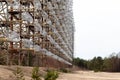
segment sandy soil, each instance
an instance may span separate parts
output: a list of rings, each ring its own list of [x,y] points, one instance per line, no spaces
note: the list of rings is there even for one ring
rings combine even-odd
[[[25,80],[31,80],[31,76],[33,67],[29,67],[17,66],[6,66],[0,65],[0,80],[13,80],[14,76],[15,77],[13,73],[15,72],[17,67],[21,68],[22,70],[22,72],[24,75]],[[41,67],[40,70],[41,73],[45,73],[44,69],[46,69]]]
[[[120,80],[120,73],[110,73],[100,72],[96,72],[96,73],[92,71],[78,71],[74,73],[62,74],[60,76],[57,80]]]
[[[100,72],[86,71],[75,71],[77,72],[70,73],[64,74],[66,73],[60,73],[59,78],[56,80],[120,80],[120,73],[110,73]],[[0,80],[13,80],[12,76],[14,76],[13,73],[13,71],[15,71],[17,66],[1,66],[0,64]],[[31,67],[20,67],[22,70],[26,79],[24,80],[31,80],[31,73],[33,68]],[[45,73],[44,70],[46,68],[40,68],[40,72]]]

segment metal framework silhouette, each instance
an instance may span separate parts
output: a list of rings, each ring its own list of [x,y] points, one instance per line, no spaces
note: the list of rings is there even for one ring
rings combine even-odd
[[[0,0],[0,50],[1,54],[3,54],[6,61],[5,61],[7,65],[24,65],[30,65],[31,62],[34,65],[44,66],[63,67],[71,66],[72,64],[73,55],[74,51],[74,24],[73,19],[72,4],[72,0]],[[31,58],[31,54],[33,58],[32,60]]]

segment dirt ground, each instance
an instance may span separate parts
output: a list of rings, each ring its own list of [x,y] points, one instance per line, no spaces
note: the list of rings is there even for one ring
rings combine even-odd
[[[21,66],[7,66],[0,65],[0,80],[13,80],[14,76],[15,78],[14,72],[16,71],[17,67],[19,67],[22,71],[22,72],[24,75],[25,80],[31,80],[31,76],[33,67],[27,67],[23,66],[25,67]],[[41,67],[40,70],[41,73],[45,73],[44,69],[45,70],[46,69]]]
[[[100,72],[86,71],[77,71],[77,72],[65,74],[61,74],[59,78],[56,80],[120,80],[120,73],[112,73]]]
[[[77,72],[67,73],[60,73],[59,78],[56,80],[120,80],[120,73],[110,73],[100,72],[86,71],[75,71]],[[13,77],[13,70],[14,72],[17,66],[1,66],[0,64],[0,80],[13,80],[12,75]],[[26,79],[24,80],[31,80],[31,76],[32,70],[34,68],[30,67],[20,67],[23,71],[24,75]],[[45,73],[44,70],[44,68],[40,68],[40,72]]]

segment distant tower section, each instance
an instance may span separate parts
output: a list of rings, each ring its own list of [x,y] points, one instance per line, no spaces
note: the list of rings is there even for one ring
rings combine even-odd
[[[72,3],[73,5],[72,0],[0,0],[0,60],[3,60],[3,63],[9,65],[21,65],[36,66],[34,65],[49,67],[67,67],[72,65],[73,56],[74,52],[74,24],[73,20]]]

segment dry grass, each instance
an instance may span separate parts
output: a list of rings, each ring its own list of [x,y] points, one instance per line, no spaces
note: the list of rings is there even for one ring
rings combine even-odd
[[[61,74],[59,78],[59,79],[56,80],[120,80],[120,73],[112,73],[100,72],[96,72],[96,73],[92,71],[78,71],[74,73],[65,74]]]
[[[59,78],[56,80],[120,80],[120,73],[112,73],[100,72],[96,72],[96,73],[92,71],[77,71],[73,73],[60,73]],[[12,80],[12,78],[14,75],[13,76],[13,71],[15,71],[17,66],[4,66],[0,65],[0,80]],[[31,80],[31,75],[33,67],[23,67],[19,66],[22,70],[25,76],[26,80]],[[45,68],[40,68],[40,71],[43,75],[45,72]]]
[[[31,76],[33,67],[29,67],[17,66],[4,66],[0,65],[0,80],[12,80],[12,79],[14,76],[13,72],[18,68],[16,67],[20,67],[22,70],[24,74],[25,78],[25,80],[31,80]],[[40,68],[41,75],[42,74],[44,74],[45,73],[44,68]]]

